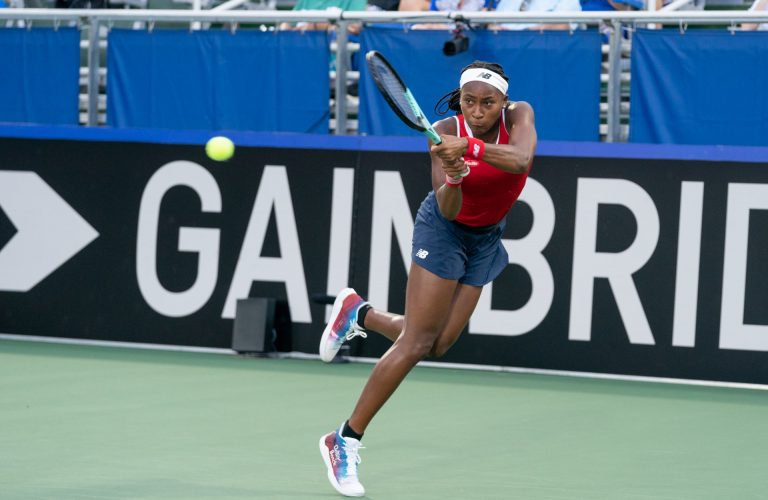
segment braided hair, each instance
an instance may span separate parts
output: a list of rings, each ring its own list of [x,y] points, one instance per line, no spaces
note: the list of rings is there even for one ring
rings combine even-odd
[[[435,112],[440,115],[444,115],[449,111],[453,111],[461,115],[460,100],[460,95],[461,89],[457,88],[441,97],[434,107]],[[505,81],[509,81],[508,77],[504,72],[502,66],[496,63],[485,62],[477,60],[462,69],[462,73],[467,70],[475,68],[486,69],[493,71],[501,76]]]

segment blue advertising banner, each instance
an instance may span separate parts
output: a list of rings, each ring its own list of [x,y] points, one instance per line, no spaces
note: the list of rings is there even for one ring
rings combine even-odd
[[[681,32],[677,29],[663,30],[638,30],[633,37],[631,60],[632,64],[630,127],[630,141],[640,143],[710,144],[761,146],[768,145],[768,67],[768,33],[719,30],[692,30]]]
[[[372,26],[365,29],[361,36],[361,51],[378,50],[392,63],[413,93],[429,119],[434,121],[442,117],[432,109],[440,97],[458,87],[461,69],[475,60],[501,63],[509,79],[509,98],[513,101],[528,101],[535,109],[537,130],[540,139],[580,141],[599,140],[599,123],[601,39],[598,32],[589,30],[562,32],[472,31],[468,33],[470,43],[468,51],[452,56],[442,54],[443,44],[452,36],[447,30],[408,30]],[[361,64],[359,131],[369,135],[412,135],[417,133],[402,124],[379,94],[365,67]]]
[[[238,130],[284,132],[327,133],[329,126],[329,52],[326,32],[266,32],[243,30],[233,33],[225,31],[156,30],[151,32],[132,30],[113,30],[109,35],[108,56],[108,122],[110,126],[173,129]]]
[[[0,30],[0,122],[69,125],[78,125],[79,68],[80,64],[80,31],[74,28],[9,28]]]

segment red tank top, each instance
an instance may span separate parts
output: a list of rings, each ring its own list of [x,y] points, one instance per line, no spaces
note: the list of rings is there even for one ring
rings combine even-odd
[[[471,171],[461,184],[462,194],[462,206],[455,221],[466,225],[476,227],[497,224],[503,219],[519,196],[528,177],[527,173],[516,174],[503,171],[483,161],[468,160]],[[509,136],[506,128],[505,111],[502,111],[498,137],[495,144],[508,144]],[[458,137],[473,137],[471,129],[465,125],[464,116],[460,114],[454,117],[457,121]]]

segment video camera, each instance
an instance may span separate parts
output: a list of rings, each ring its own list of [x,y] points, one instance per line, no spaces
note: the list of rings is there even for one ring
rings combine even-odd
[[[464,34],[465,24],[459,20],[452,31],[451,39],[445,42],[443,48],[443,53],[447,56],[452,56],[467,51],[469,48],[470,39]]]

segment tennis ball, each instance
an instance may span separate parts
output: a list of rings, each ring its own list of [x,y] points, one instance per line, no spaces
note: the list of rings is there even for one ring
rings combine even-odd
[[[233,142],[229,138],[222,136],[215,136],[208,141],[205,147],[206,154],[213,160],[218,161],[227,161],[233,156],[235,147]]]

